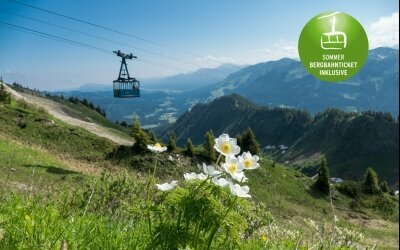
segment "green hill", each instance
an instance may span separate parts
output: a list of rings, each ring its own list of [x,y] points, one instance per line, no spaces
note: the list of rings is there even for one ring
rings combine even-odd
[[[293,143],[307,130],[311,123],[311,117],[309,113],[302,111],[292,109],[280,108],[271,108],[257,105],[238,95],[234,94],[219,98],[212,102],[205,104],[196,104],[190,111],[184,114],[166,131],[162,134],[165,138],[171,130],[176,133],[178,144],[184,144],[187,138],[191,138],[195,144],[201,144],[204,138],[204,134],[211,128],[215,134],[228,133],[234,135],[242,132],[249,127],[251,127],[262,145],[275,144],[284,144],[289,145]]]
[[[372,166],[376,169],[380,178],[387,180],[393,184],[398,183],[399,145],[398,123],[388,113],[374,112],[350,113],[331,109],[316,115],[311,126],[290,148],[284,158],[290,161],[317,153],[324,153],[332,166],[332,174],[338,176],[354,179],[361,180],[367,167]]]
[[[361,113],[347,112],[331,109],[322,112],[313,117],[307,112],[288,108],[271,108],[254,104],[239,95],[234,94],[219,98],[207,104],[198,104],[179,118],[176,123],[161,133],[166,138],[171,131],[175,132],[178,142],[182,145],[188,137],[196,144],[203,143],[205,133],[211,129],[216,134],[227,133],[234,135],[242,132],[250,126],[262,147],[274,145],[278,149],[280,144],[290,147],[284,152],[279,149],[265,151],[281,162],[288,162],[302,168],[298,161],[307,159],[315,155],[325,154],[330,162],[332,174],[345,179],[362,179],[363,174],[367,167],[372,166],[376,169],[380,177],[394,184],[398,183],[398,165],[399,161],[398,154],[398,124],[389,113],[375,112],[366,111]],[[315,170],[307,169],[308,173],[315,174]]]

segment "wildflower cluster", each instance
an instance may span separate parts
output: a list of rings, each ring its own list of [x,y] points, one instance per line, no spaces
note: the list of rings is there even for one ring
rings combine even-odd
[[[273,241],[277,241],[277,242],[285,240],[293,242],[296,242],[301,237],[301,233],[299,231],[282,227],[282,226],[275,223],[270,223],[270,224],[260,229],[258,233],[259,233],[260,237],[263,241],[268,241],[268,243],[272,243]]]
[[[260,167],[258,162],[260,158],[256,155],[253,155],[249,152],[244,152],[239,156],[240,148],[237,144],[237,140],[234,138],[230,138],[228,134],[223,134],[216,139],[214,147],[216,151],[220,153],[216,166],[202,164],[202,173],[185,173],[183,176],[186,181],[199,180],[204,181],[208,180],[220,187],[229,187],[231,193],[238,197],[252,197],[249,193],[249,189],[248,185],[242,186],[239,184],[248,181],[244,171],[256,169]],[[177,181],[172,181],[171,183],[157,184],[158,189],[165,191],[173,189],[177,185]],[[154,152],[160,152],[155,150],[155,146],[149,146],[148,148]],[[222,155],[225,159],[222,164],[218,165]]]
[[[312,242],[310,243],[314,244],[325,245],[330,244],[331,246],[335,246],[360,249],[361,247],[360,242],[364,240],[364,235],[357,231],[341,226],[334,226],[331,230],[327,230],[322,226],[318,225],[316,222],[311,219],[304,219],[304,220],[310,231]],[[326,241],[330,241],[327,243]]]
[[[356,247],[360,245],[358,243],[364,240],[364,236],[363,234],[359,232],[348,228],[335,226],[335,231],[337,235],[338,241],[341,245],[349,247]]]

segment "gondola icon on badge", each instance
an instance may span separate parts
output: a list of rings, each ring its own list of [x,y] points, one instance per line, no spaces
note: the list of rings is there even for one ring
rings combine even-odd
[[[340,50],[346,48],[347,44],[347,36],[345,32],[339,31],[336,30],[336,15],[340,13],[341,12],[335,12],[330,14],[319,17],[318,19],[322,19],[332,17],[331,21],[332,23],[331,27],[331,31],[322,34],[320,42],[321,44],[321,48],[325,50]]]

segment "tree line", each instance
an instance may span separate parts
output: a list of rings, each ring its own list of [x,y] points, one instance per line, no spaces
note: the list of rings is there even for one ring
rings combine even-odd
[[[90,109],[94,110],[95,111],[104,117],[106,117],[106,113],[103,107],[102,109],[98,104],[97,106],[90,101],[89,102],[86,98],[80,99],[79,98],[75,96],[76,97],[70,97],[69,96],[68,101],[74,104],[79,104],[79,103]],[[61,95],[61,99],[64,99],[63,95]]]

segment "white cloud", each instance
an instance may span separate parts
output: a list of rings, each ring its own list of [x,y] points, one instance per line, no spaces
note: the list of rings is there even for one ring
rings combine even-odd
[[[378,21],[375,22],[370,25],[368,31],[369,45],[370,49],[378,47],[386,46],[390,47],[395,46],[399,44],[399,13],[397,12],[389,16],[380,17]]]
[[[251,55],[252,53],[251,59],[252,63],[257,62],[261,62],[274,60],[278,60],[285,57],[290,58],[299,58],[298,53],[297,44],[293,42],[287,42],[282,39],[279,40],[279,41],[274,44],[270,47],[268,47],[260,49],[250,51]]]
[[[215,57],[211,55],[206,55],[208,56],[200,57],[202,58],[199,57],[195,59],[197,64],[199,64],[204,68],[211,68],[216,67],[222,64],[229,63],[235,63],[235,61],[233,58],[225,57]]]

